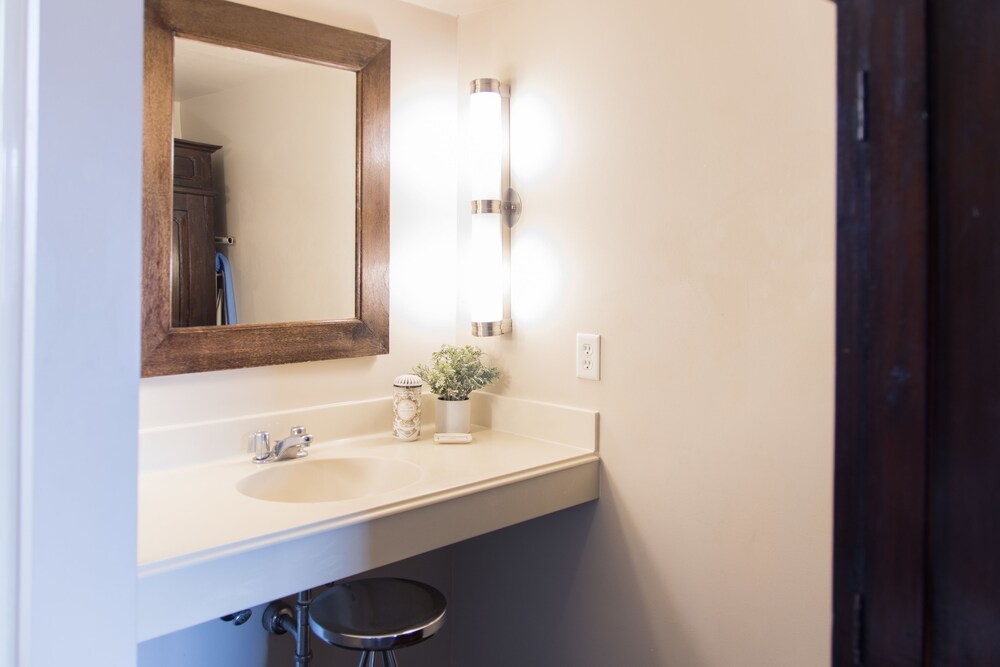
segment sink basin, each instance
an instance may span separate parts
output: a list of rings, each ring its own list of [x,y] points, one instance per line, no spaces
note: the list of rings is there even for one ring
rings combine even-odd
[[[240,480],[236,485],[239,492],[247,496],[268,501],[294,503],[309,503],[348,500],[392,491],[417,481],[422,473],[417,465],[406,461],[369,457],[342,457],[323,459],[304,459],[265,464],[266,467]]]

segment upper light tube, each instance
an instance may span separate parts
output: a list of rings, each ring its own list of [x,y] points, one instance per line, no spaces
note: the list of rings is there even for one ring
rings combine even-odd
[[[470,98],[470,147],[471,151],[470,178],[471,200],[501,200],[501,195],[504,143],[503,139],[502,102],[499,82],[494,79],[479,79],[473,82]],[[476,87],[477,82],[486,82],[495,83],[495,91],[488,86]]]

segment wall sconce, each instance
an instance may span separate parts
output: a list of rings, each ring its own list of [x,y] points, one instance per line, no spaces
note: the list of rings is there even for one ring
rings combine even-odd
[[[495,336],[510,332],[512,327],[510,304],[510,230],[522,211],[520,199],[510,185],[509,142],[509,87],[494,78],[474,79],[470,85],[471,201],[472,222],[471,237],[472,258],[471,303],[472,335],[477,336]]]

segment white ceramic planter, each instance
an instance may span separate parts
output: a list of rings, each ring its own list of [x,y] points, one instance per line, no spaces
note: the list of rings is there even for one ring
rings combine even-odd
[[[469,433],[471,429],[471,401],[467,399],[463,400],[443,400],[439,398],[435,404],[435,421],[436,433]]]

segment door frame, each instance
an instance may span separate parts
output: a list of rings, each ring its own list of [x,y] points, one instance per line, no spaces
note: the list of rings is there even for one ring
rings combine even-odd
[[[833,666],[923,664],[924,647],[928,373],[929,303],[929,159],[926,0],[841,0],[838,4],[837,292],[833,624]]]

